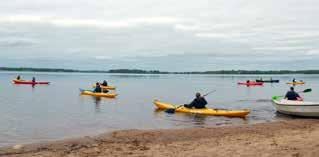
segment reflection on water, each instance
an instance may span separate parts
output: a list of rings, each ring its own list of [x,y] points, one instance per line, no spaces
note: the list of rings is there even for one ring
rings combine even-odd
[[[103,98],[97,97],[91,97],[94,99],[95,105],[95,113],[100,113],[101,111],[101,106],[100,108],[101,103],[101,99]]]
[[[190,116],[186,116],[190,118],[188,119],[193,122],[193,124],[200,126],[205,126],[205,123],[207,116],[203,115],[199,115],[193,114],[195,115],[191,115],[187,114]]]
[[[300,119],[319,119],[315,117],[310,117],[296,116],[289,115],[283,114],[279,112],[275,112],[275,115],[276,119],[285,120]]]
[[[271,101],[270,97],[269,99],[257,99],[253,100],[255,99],[249,100],[250,99],[239,100],[237,101],[244,102],[271,102]]]
[[[254,87],[238,86],[236,82],[241,82],[249,79],[253,80],[262,77],[253,75],[156,75],[114,74],[48,73],[19,73],[24,77],[35,77],[44,81],[48,80],[53,83],[49,85],[37,85],[33,88],[29,85],[12,85],[11,80],[18,74],[11,72],[2,72],[0,78],[0,146],[16,144],[60,139],[60,138],[81,136],[86,135],[93,135],[107,131],[126,129],[159,129],[174,128],[197,127],[207,127],[224,125],[243,124],[248,124],[272,121],[283,118],[277,114],[270,99],[275,95],[282,95],[287,91],[290,86],[284,83],[291,81],[292,77],[305,80],[307,83],[303,86],[295,86],[296,90],[303,90],[311,87],[314,91],[303,95],[307,101],[317,101],[318,89],[318,81],[319,75],[297,75],[293,76],[283,75],[272,76],[273,78],[280,79],[280,83]],[[210,108],[237,109],[249,108],[252,111],[246,119],[209,116],[205,116],[183,113],[168,114],[162,111],[154,111],[153,99],[157,99],[166,102],[176,104],[182,104],[189,103],[194,97],[195,92],[205,93],[212,90],[216,90],[216,92],[206,97]],[[116,92],[120,95],[115,99],[101,98],[97,98],[89,96],[80,96],[79,88],[87,89],[91,88],[93,82],[107,80],[109,84],[117,87]]]

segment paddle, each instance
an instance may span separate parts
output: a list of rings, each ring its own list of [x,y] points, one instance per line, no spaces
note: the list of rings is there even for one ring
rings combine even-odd
[[[181,105],[175,108],[170,108],[165,110],[166,113],[170,113],[171,114],[175,113],[176,109],[183,107],[185,105]],[[204,97],[210,94],[215,92],[217,90],[212,90],[214,91],[211,91],[203,95],[203,97]]]
[[[306,89],[302,91],[296,92],[299,93],[307,93],[312,91],[312,89],[310,88],[308,89]],[[276,99],[277,99],[281,97],[285,97],[283,96],[274,96],[271,98]]]

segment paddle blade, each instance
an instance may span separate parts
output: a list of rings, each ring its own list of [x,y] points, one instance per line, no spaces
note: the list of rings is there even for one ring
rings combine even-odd
[[[304,93],[311,92],[312,91],[311,87],[310,89],[306,89],[302,92]]]
[[[166,113],[173,114],[175,113],[175,108],[172,108],[165,110]]]
[[[283,97],[284,96],[274,96],[273,95],[272,100],[277,100]]]

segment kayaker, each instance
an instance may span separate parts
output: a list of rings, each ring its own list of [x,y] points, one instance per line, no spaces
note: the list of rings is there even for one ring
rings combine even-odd
[[[303,101],[303,98],[301,97],[300,96],[297,92],[294,91],[294,87],[290,87],[290,91],[287,92],[285,96],[285,99],[289,100],[298,101]]]
[[[247,80],[246,83],[249,84],[250,82],[250,80]]]
[[[96,83],[96,86],[93,92],[96,93],[101,93],[102,91],[102,87],[101,89],[100,83]]]
[[[102,84],[102,86],[108,86],[108,84],[106,80],[104,80]]]
[[[34,83],[36,82],[36,78],[34,76],[32,79],[33,84]]]
[[[207,108],[205,107],[207,104],[207,102],[204,97],[202,97],[200,93],[196,93],[196,98],[189,104],[185,104],[184,106],[188,108],[192,108],[195,107],[197,109]]]
[[[16,80],[20,80],[21,78],[19,74],[16,78]]]
[[[296,81],[296,79],[294,77],[292,81],[294,84]]]

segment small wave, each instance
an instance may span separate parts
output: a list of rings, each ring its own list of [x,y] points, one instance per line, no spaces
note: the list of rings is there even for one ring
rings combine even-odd
[[[257,99],[253,100],[249,99],[242,99],[244,100],[239,100],[239,102],[244,102],[242,101],[247,102],[271,102],[271,99]]]

